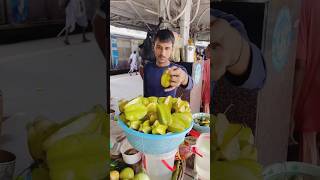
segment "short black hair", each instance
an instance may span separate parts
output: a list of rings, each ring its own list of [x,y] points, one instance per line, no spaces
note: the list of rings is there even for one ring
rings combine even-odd
[[[175,39],[174,34],[168,29],[164,29],[157,31],[157,32],[154,38],[154,43],[157,39],[158,40],[161,42],[167,42],[171,41],[173,45],[175,41]]]
[[[134,55],[136,52],[137,51],[134,51]]]

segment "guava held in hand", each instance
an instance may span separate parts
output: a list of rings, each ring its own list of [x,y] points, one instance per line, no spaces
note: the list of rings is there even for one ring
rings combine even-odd
[[[169,70],[168,69],[164,71],[161,77],[161,84],[164,88],[168,88],[170,86],[171,78],[170,73],[169,75]]]

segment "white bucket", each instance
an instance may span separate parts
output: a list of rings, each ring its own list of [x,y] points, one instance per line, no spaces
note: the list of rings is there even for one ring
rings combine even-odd
[[[138,151],[137,153],[133,155],[129,155],[125,154],[126,151],[133,148],[131,144],[129,143],[127,139],[122,143],[122,144],[120,148],[120,151],[122,155],[122,157],[125,162],[126,163],[130,165],[138,163],[141,159],[142,153]]]
[[[148,154],[144,154],[143,161],[143,167],[150,178],[150,179],[155,180],[171,180],[172,178],[172,173],[173,173],[175,169],[174,164],[175,156],[178,150],[179,149],[175,149],[174,151],[168,153],[162,154],[152,155]]]
[[[210,180],[210,134],[208,133],[204,133],[200,135],[197,141],[195,146],[192,147],[194,147],[196,152],[195,161],[195,169],[197,173],[199,179],[204,180]]]

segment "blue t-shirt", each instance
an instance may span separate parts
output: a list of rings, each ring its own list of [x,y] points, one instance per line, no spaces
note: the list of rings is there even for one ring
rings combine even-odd
[[[144,68],[144,97],[156,96],[157,97],[164,97],[169,96],[176,97],[177,88],[171,91],[167,92],[164,91],[165,88],[161,86],[161,77],[163,73],[167,68],[175,66],[179,67],[187,73],[187,69],[182,66],[172,63],[170,63],[170,65],[166,67],[159,67],[154,63],[147,63]],[[191,90],[193,87],[193,82],[192,78],[188,73],[188,84],[184,87],[186,91],[187,90]]]

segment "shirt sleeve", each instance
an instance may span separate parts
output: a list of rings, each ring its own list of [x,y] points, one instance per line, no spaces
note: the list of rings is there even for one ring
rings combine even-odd
[[[229,22],[231,26],[238,30],[243,37],[249,42],[250,48],[250,58],[249,65],[247,70],[244,74],[240,76],[236,76],[229,73],[226,74],[226,78],[234,85],[249,89],[258,89],[262,88],[265,82],[266,78],[266,68],[263,56],[260,50],[255,44],[251,43],[249,39],[245,28],[242,22],[239,20],[234,16],[230,14],[228,14],[218,10],[211,10],[211,15],[212,15],[218,18],[222,18]]]
[[[191,76],[189,74],[188,76],[188,83],[186,87],[183,88],[186,90],[191,90],[193,87],[193,80]]]
[[[181,87],[182,87],[186,90],[191,90],[193,87],[193,80],[191,76],[189,75],[185,67],[181,66],[179,66],[182,70],[186,72],[188,76],[188,84],[185,86],[181,85]]]
[[[248,77],[241,86],[241,87],[249,89],[261,89],[263,86],[266,80],[266,69],[263,57],[259,48],[258,48],[253,44],[251,42],[250,46],[251,50],[251,55],[249,68],[245,74],[248,74]]]

